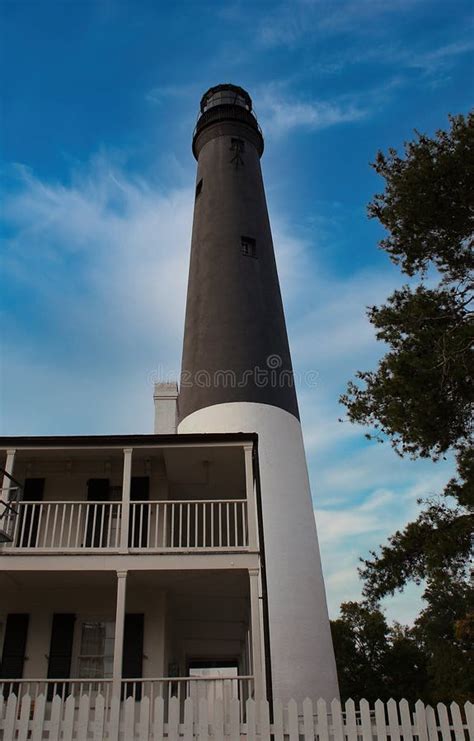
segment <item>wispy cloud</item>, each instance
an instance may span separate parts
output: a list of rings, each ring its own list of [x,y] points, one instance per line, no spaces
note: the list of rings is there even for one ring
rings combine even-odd
[[[192,189],[176,189],[164,193],[156,185],[128,175],[107,158],[101,157],[76,170],[68,184],[41,180],[23,168],[18,169],[15,189],[4,200],[3,215],[11,236],[3,244],[5,278],[17,295],[23,297],[8,315],[2,336],[4,353],[10,360],[4,370],[3,388],[10,390],[3,403],[3,422],[9,432],[21,434],[30,426],[28,407],[17,402],[24,390],[17,388],[19,366],[38,369],[28,384],[30,393],[36,392],[38,400],[45,398],[54,399],[58,388],[69,386],[77,397],[86,389],[91,399],[108,397],[103,388],[118,387],[120,378],[127,389],[129,376],[137,377],[139,368],[142,379],[138,394],[144,396],[151,393],[151,377],[159,363],[178,367],[182,334],[193,199]],[[59,404],[56,415],[33,415],[45,425],[44,433],[54,425],[56,432],[77,432],[77,421],[74,415],[63,414]],[[93,430],[112,431],[111,419],[118,419],[94,403],[89,407],[88,418]],[[137,414],[132,427],[141,426]],[[35,331],[31,337],[31,320],[35,322]],[[143,409],[143,403],[136,403],[136,409]]]
[[[343,34],[348,32],[366,35],[378,30],[384,25],[380,22],[384,16],[399,14],[420,5],[427,0],[393,0],[389,3],[382,0],[342,0],[336,3],[325,0],[298,0],[293,3],[282,2],[264,16],[258,28],[259,40],[264,47],[293,46],[306,41],[314,43],[314,36],[324,32],[324,36]]]
[[[355,103],[350,102],[322,101],[305,102],[278,97],[270,92],[260,98],[259,107],[262,123],[266,133],[272,136],[277,137],[284,135],[296,128],[304,128],[312,130],[317,130],[340,124],[356,121],[365,117],[368,111]]]
[[[201,84],[177,84],[173,85],[167,84],[165,85],[159,85],[152,88],[146,93],[145,97],[148,102],[161,105],[171,99],[180,100],[191,100],[194,106],[199,99],[199,95],[203,92]]]

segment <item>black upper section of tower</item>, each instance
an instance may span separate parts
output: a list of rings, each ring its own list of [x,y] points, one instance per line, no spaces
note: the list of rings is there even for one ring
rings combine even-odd
[[[264,140],[252,110],[252,100],[246,91],[234,85],[226,84],[210,88],[201,99],[201,112],[193,138],[193,151],[198,161],[179,402],[179,421],[199,410],[220,404],[245,402],[272,405],[298,417],[298,408],[284,315],[260,163]]]
[[[202,139],[203,132],[208,133],[209,128],[224,122],[238,122],[252,129],[253,139],[260,157],[264,149],[263,135],[252,108],[252,98],[243,88],[229,83],[213,86],[202,96],[200,104],[200,112],[193,136],[192,151],[197,160],[199,152],[198,139]]]

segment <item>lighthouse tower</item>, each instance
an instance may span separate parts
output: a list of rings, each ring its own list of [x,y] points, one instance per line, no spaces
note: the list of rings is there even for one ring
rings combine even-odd
[[[291,360],[260,163],[264,147],[263,136],[252,109],[251,97],[240,87],[225,83],[209,89],[203,96],[192,147],[198,163],[178,416],[178,433],[257,432],[259,437],[259,457],[267,588],[269,638],[273,695],[282,700],[322,697],[331,700],[338,695],[337,679],[316,530]]]

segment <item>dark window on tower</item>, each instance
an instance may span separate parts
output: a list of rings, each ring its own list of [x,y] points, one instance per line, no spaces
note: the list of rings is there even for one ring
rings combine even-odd
[[[257,258],[256,244],[256,240],[253,238],[245,236],[241,236],[241,245],[242,255]]]
[[[238,151],[243,152],[245,148],[245,143],[243,139],[237,138],[231,138],[231,149],[234,150]]]
[[[197,184],[196,188],[195,197],[197,198],[200,194],[202,190],[202,186],[203,182],[202,177]]]

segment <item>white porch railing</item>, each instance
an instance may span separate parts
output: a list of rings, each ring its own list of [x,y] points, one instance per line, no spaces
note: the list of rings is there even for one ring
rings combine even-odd
[[[9,525],[12,533],[12,542],[3,547],[19,549],[73,550],[99,548],[115,549],[119,547],[120,537],[121,502],[104,502],[86,501],[78,502],[58,501],[26,502],[20,501],[12,505],[18,514],[9,516],[12,521]]]
[[[49,703],[44,693],[33,699],[27,694],[18,699],[13,693],[6,702],[0,694],[0,738],[4,741],[33,738],[37,741],[84,741],[89,738],[98,741],[207,741],[211,739],[217,741],[309,741],[386,741],[388,737],[393,741],[453,741],[467,741],[474,738],[474,706],[468,702],[464,706],[439,704],[434,708],[419,701],[411,708],[407,701],[376,702],[372,707],[364,699],[356,705],[351,699],[342,706],[338,699],[329,704],[322,700],[315,703],[308,699],[299,706],[293,699],[285,706],[276,701],[271,709],[268,702],[247,700],[243,714],[240,700],[232,699],[227,709],[220,698],[210,703],[206,698],[196,701],[189,697],[184,701],[184,712],[181,718],[179,699],[172,697],[167,708],[163,698],[158,696],[152,703],[146,694],[139,702],[130,697],[123,702],[114,698],[109,709],[102,694],[97,695],[92,703],[89,695],[83,694],[78,702],[72,694],[65,701],[58,695]]]
[[[130,533],[131,547],[145,548],[161,550],[175,549],[244,548],[248,547],[247,506],[246,500],[222,500],[178,501],[169,500],[165,501],[151,501],[130,502]]]
[[[228,550],[249,548],[248,512],[246,499],[230,500],[156,501],[115,502],[69,502],[65,501],[19,502],[11,504],[17,513],[7,515],[7,529],[11,533],[12,541],[2,546],[9,551],[70,551],[81,552],[85,550],[104,549],[115,551],[124,547],[135,550],[166,551],[208,549]],[[128,535],[121,532],[123,515],[129,506],[129,518]]]
[[[242,714],[245,709],[245,704],[247,700],[254,697],[254,676],[205,676],[149,679],[122,679],[122,701],[131,697],[135,702],[147,697],[153,707],[157,697],[164,701],[164,707],[166,712],[173,697],[178,701],[181,719],[183,719],[185,699],[190,698],[196,705],[204,698],[211,706],[218,700],[223,702],[224,708],[229,710],[231,700],[238,700]]]
[[[68,679],[0,679],[0,699],[7,700],[12,693],[19,699],[27,695],[35,702],[42,694],[48,702],[58,695],[63,702],[68,696],[72,696],[78,700],[85,694],[92,698],[99,694],[104,698],[106,705],[110,705],[112,694],[112,679]]]

